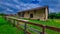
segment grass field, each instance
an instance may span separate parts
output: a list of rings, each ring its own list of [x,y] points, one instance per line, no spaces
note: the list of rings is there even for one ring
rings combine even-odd
[[[35,20],[23,18],[23,19],[28,20],[29,20],[29,22],[40,24],[44,25],[45,26],[50,26],[60,28],[60,19],[49,19],[46,21]]]
[[[53,27],[60,28],[60,20],[54,19],[50,19],[47,21],[43,21],[31,20],[29,21],[31,22],[44,25],[45,26],[49,26]],[[47,29],[44,31],[48,34],[60,34],[60,32],[58,32],[51,30]],[[41,27],[40,29],[37,27],[32,25],[32,26],[30,27],[35,28],[41,31]]]
[[[1,32],[3,32],[5,33],[3,34],[8,33],[8,30],[10,34],[19,34],[23,34],[23,31],[19,30],[21,31],[18,30],[20,32],[17,33],[17,29],[16,28],[11,26],[12,25],[8,23],[11,23],[6,21],[2,18],[0,18],[0,20],[1,24],[0,25],[3,25],[0,27]],[[60,28],[60,19],[50,19],[46,21],[41,21],[28,19],[26,19],[24,20],[29,20],[29,22],[40,24],[44,25],[45,26],[49,26],[53,27]],[[52,31],[54,30],[45,29],[45,33],[48,34],[60,34],[60,32]],[[42,32],[42,28],[40,27],[28,24],[28,26],[29,26],[40,31],[41,32]],[[27,30],[33,34],[37,34],[36,33],[32,31],[27,28]],[[23,29],[23,26],[19,26],[22,27]],[[7,27],[7,31],[6,29]],[[24,18],[23,17],[23,19],[24,19]],[[1,30],[2,29],[4,30]]]
[[[24,34],[22,30],[19,30],[15,27],[11,27],[13,26],[9,23],[11,22],[6,21],[5,19],[0,16],[0,34]]]
[[[60,28],[60,20],[52,19],[47,20],[49,21],[43,21],[33,20],[29,20],[29,22],[31,22],[44,25],[46,26],[50,26]]]
[[[40,24],[44,25],[45,26],[49,26],[53,27],[60,28],[60,19],[50,19],[46,21],[41,21],[28,19],[24,19],[27,20],[29,20],[29,22]],[[46,34],[60,34],[60,32],[52,31],[54,30],[45,29]],[[43,28],[39,27],[32,25],[29,24],[28,26],[29,26],[36,29],[41,31],[42,33],[42,29]],[[33,32],[32,31],[32,33],[33,33]]]

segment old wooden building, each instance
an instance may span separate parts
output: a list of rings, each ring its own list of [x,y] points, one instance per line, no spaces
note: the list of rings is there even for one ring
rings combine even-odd
[[[43,20],[47,20],[48,18],[48,13],[49,9],[48,11],[48,6],[43,6],[45,7],[40,7],[32,9],[21,11],[16,14],[21,18],[25,18],[36,19]]]

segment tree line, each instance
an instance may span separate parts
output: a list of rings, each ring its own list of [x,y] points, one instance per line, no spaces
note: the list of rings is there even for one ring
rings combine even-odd
[[[60,19],[60,12],[58,13],[50,13],[48,17],[50,19]]]
[[[60,12],[58,13],[49,13],[49,14],[48,18],[51,19],[60,19]],[[0,15],[3,16],[7,15],[8,14],[1,13]]]

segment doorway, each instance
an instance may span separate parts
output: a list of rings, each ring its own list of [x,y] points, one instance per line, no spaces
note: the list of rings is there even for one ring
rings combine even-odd
[[[33,18],[33,14],[30,14],[30,18]]]

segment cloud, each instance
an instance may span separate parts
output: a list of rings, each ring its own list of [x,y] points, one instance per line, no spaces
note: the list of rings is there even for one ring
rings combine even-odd
[[[49,6],[50,10],[49,8],[49,11],[54,12],[59,12],[60,10],[60,0],[40,0],[42,1],[38,4],[40,4],[44,6],[46,5]]]
[[[37,4],[33,4],[31,3],[32,4],[27,3],[24,3],[20,5],[22,7],[22,11],[23,10],[34,8],[42,6]]]
[[[44,6],[48,5],[49,7],[49,11],[52,12],[59,12],[60,10],[60,0],[56,1],[58,0],[0,0],[0,4],[1,8],[0,9],[4,8],[6,10],[8,11],[6,12],[10,11],[17,12],[23,10],[34,8]],[[8,8],[8,9],[7,10],[7,8]],[[3,11],[4,11],[4,10],[3,9]]]
[[[1,5],[0,4],[0,8],[6,9],[6,7],[4,7]]]
[[[2,2],[0,2],[0,5],[3,5],[7,7],[7,6],[11,7],[15,9],[18,9],[15,4],[6,3]]]
[[[14,11],[8,8],[7,7],[6,11],[13,12],[14,12]]]
[[[0,2],[0,4],[6,5],[17,9],[20,9],[22,5],[22,9],[24,7],[31,7],[32,8],[40,6],[41,5],[30,3],[20,3],[19,5],[9,4],[11,3],[6,3]]]
[[[49,12],[50,13],[56,12],[55,9],[49,8],[50,9]]]
[[[30,3],[21,3],[18,5],[16,5],[17,8],[21,10],[24,10],[34,8],[42,6],[41,5]]]
[[[9,12],[9,11],[12,12],[12,10],[10,10],[9,6],[10,7],[16,9],[20,10],[18,11],[22,10],[31,9],[32,8],[39,7],[41,5],[30,3],[25,3],[21,2],[19,5],[11,4],[6,2],[4,3],[5,2],[0,2],[0,5],[4,6],[3,5],[5,6],[2,8],[6,7],[5,10]],[[7,9],[8,7],[9,9]],[[15,11],[14,9],[13,11]]]
[[[21,3],[17,0],[12,0],[16,3],[18,4]]]

